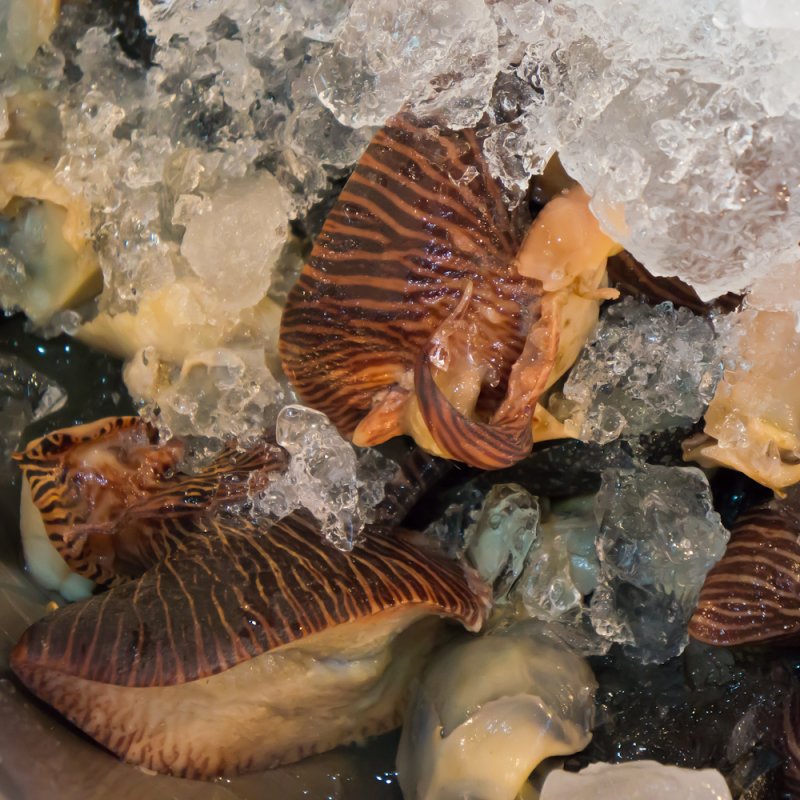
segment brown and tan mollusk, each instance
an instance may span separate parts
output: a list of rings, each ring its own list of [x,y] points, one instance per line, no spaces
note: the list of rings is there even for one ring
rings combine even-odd
[[[742,514],[734,526],[725,555],[710,571],[702,588],[697,606],[689,625],[690,635],[697,640],[714,645],[735,645],[772,642],[790,644],[800,640],[800,513],[783,501],[775,500]]]
[[[10,656],[12,669],[34,693],[119,757],[154,770],[188,777],[205,778],[274,766],[396,726],[409,681],[441,634],[437,617],[452,618],[473,631],[481,627],[488,609],[488,592],[457,563],[422,551],[399,536],[372,529],[365,546],[347,555],[324,544],[314,522],[299,512],[266,528],[222,518],[198,526],[195,537],[184,538],[180,548],[139,578],[47,616],[26,632]]]
[[[159,446],[151,429],[136,419],[119,418],[57,432],[33,443],[22,458],[42,514],[49,520],[52,541],[65,553],[79,542],[87,545],[68,562],[74,569],[85,562],[109,578],[110,590],[51,613],[28,629],[11,653],[10,666],[29,689],[108,749],[129,762],[173,775],[207,778],[274,766],[397,726],[408,686],[433,647],[448,635],[443,620],[452,620],[473,631],[481,628],[490,608],[490,590],[466,566],[415,545],[410,534],[386,525],[371,525],[364,545],[346,554],[325,544],[317,523],[305,512],[296,512],[278,521],[256,521],[240,510],[233,516],[227,502],[241,498],[248,481],[261,470],[277,469],[284,453],[267,441],[242,454],[230,448],[198,475],[184,475],[175,467],[184,446],[176,439]],[[407,481],[436,464],[413,459],[401,478],[397,498],[383,513],[401,515],[413,492]],[[112,557],[92,542],[94,537],[112,547]]]
[[[399,116],[375,136],[331,212],[284,310],[281,331],[281,356],[285,370],[304,402],[326,413],[342,433],[362,445],[375,444],[409,430],[409,418],[418,414],[441,454],[489,469],[513,463],[530,450],[533,409],[556,355],[558,336],[552,309],[543,303],[541,281],[520,276],[514,264],[528,221],[524,211],[507,211],[498,186],[489,176],[474,130],[455,131],[425,126]]]
[[[223,450],[211,463],[191,476],[177,471],[177,466],[184,455],[184,443],[174,439],[160,445],[157,431],[139,417],[111,417],[71,428],[59,430],[35,440],[14,456],[30,488],[31,498],[41,517],[50,542],[73,571],[103,586],[140,574],[174,546],[174,539],[182,535],[179,520],[243,499],[254,472],[264,476],[287,465],[287,454],[273,442],[265,439],[240,452],[235,445]]]

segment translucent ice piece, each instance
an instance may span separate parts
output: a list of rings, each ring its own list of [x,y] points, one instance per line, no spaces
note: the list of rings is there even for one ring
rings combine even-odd
[[[595,504],[595,511],[600,527],[597,550],[600,561],[599,586],[592,597],[590,615],[595,629],[603,636],[626,645],[626,651],[645,663],[661,663],[679,654],[688,642],[686,628],[707,572],[723,555],[729,536],[713,506],[707,479],[699,469],[645,465],[635,470],[605,470]]]
[[[697,770],[663,765],[654,761],[643,760],[616,764],[593,764],[576,773],[555,770],[548,775],[542,789],[540,800],[573,800],[578,797],[588,800],[616,800],[621,797],[630,800],[717,800],[731,800],[731,794],[723,777],[717,770],[709,769]]]
[[[323,535],[335,546],[345,550],[352,550],[363,536],[363,528],[370,519],[372,509],[383,499],[385,483],[395,474],[390,463],[369,450],[359,459],[352,445],[343,439],[324,414],[299,405],[287,405],[279,412],[276,425],[276,440],[290,453],[290,463],[285,473],[272,479],[264,491],[253,498],[257,510],[280,518],[298,507],[305,507],[321,523]]]
[[[582,439],[604,444],[618,437],[635,437],[641,434],[689,425],[699,419],[712,396],[722,372],[720,349],[711,324],[686,309],[675,309],[670,302],[653,307],[630,298],[610,306],[574,366],[564,386],[563,393],[551,399],[550,410],[562,419],[567,418],[579,431]]]
[[[382,124],[407,102],[420,114],[437,113],[444,124],[457,128],[475,124],[486,110],[498,68],[497,27],[483,0],[410,0],[400,3],[383,0],[354,0],[344,25],[339,31],[333,50],[322,57],[314,80],[319,96],[341,123],[354,127]]]
[[[569,174],[578,180],[593,198],[593,208],[606,230],[655,275],[678,275],[695,287],[703,300],[744,288],[795,249],[800,209],[796,194],[800,171],[791,147],[800,129],[800,90],[797,83],[796,8],[791,2],[760,3],[756,0],[685,0],[665,6],[654,0],[632,4],[608,1],[569,0],[537,4],[544,13],[525,33],[528,42],[514,72],[538,93],[492,141],[492,160],[498,175],[518,179],[508,163],[541,165],[556,150]],[[519,11],[500,2],[495,9],[500,30],[514,30]]]
[[[244,445],[261,435],[274,421],[283,392],[267,367],[263,349],[218,349],[192,354],[185,359],[179,368],[161,362],[154,348],[144,348],[125,366],[125,381],[134,398],[145,405],[145,414],[164,434],[181,437],[198,436],[221,443],[230,438],[236,438]]]
[[[492,586],[495,600],[503,600],[521,573],[530,549],[537,535],[540,513],[538,500],[521,487],[513,484],[502,484],[493,487],[487,496],[476,521],[465,534],[468,543],[467,556],[485,581]]]
[[[594,495],[576,498],[555,504],[539,526],[537,538],[530,550],[524,571],[514,589],[515,595],[521,600],[527,614],[536,618],[550,621],[577,622],[583,613],[585,596],[590,595],[597,587],[599,566],[595,543],[599,528],[594,515]]]
[[[0,471],[6,469],[10,462],[10,455],[18,448],[24,428],[32,422],[41,419],[61,409],[67,401],[67,394],[56,382],[36,371],[18,357],[2,355],[0,359]]]
[[[191,217],[187,223],[181,246],[181,253],[204,284],[226,307],[236,309],[253,305],[253,299],[265,296],[271,282],[272,267],[285,242],[288,232],[288,221],[281,186],[271,174],[262,171],[251,177],[229,182],[211,196],[208,206]]]

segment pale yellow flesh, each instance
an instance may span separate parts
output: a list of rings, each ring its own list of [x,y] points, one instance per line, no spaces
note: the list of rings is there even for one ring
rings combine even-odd
[[[736,351],[739,363],[728,366],[705,415],[705,435],[687,441],[684,447],[684,457],[707,467],[719,465],[730,467],[779,492],[800,481],[800,336],[797,331],[795,314],[789,312],[748,309],[735,316]]]
[[[46,589],[58,591],[66,600],[73,601],[83,599],[91,595],[94,584],[71,570],[49,540],[41,515],[33,502],[28,478],[22,477],[20,512],[20,531],[26,565],[31,576],[37,584]]]
[[[57,22],[61,0],[4,0],[7,5],[7,24],[4,39],[0,41],[0,52],[11,59],[17,67],[24,67],[33,57],[40,46],[47,42]]]
[[[591,739],[595,681],[584,659],[534,632],[517,635],[493,635],[451,645],[441,651],[427,669],[412,701],[402,733],[397,762],[399,780],[405,800],[458,800],[475,797],[484,800],[514,800],[535,767],[549,756],[571,754],[584,748]]]
[[[275,348],[281,310],[270,298],[265,297],[252,307],[233,314],[217,309],[198,279],[184,279],[146,293],[142,296],[135,312],[124,311],[113,315],[103,312],[80,327],[75,337],[95,348],[109,352],[122,358],[131,359],[139,350],[152,346],[164,361],[180,364],[191,353],[222,346],[237,338],[257,340],[270,350]]]
[[[21,308],[35,324],[44,324],[58,311],[76,305],[96,295],[103,285],[96,257],[89,241],[90,223],[88,206],[57,183],[50,167],[21,159],[8,162],[0,162],[0,215],[15,227],[14,240],[22,251],[27,273],[25,279],[0,299],[5,308]]]
[[[215,676],[175,686],[140,688],[100,684],[49,669],[20,670],[22,678],[35,692],[99,742],[130,763],[161,772],[200,778],[273,767],[397,726],[409,681],[418,671],[442,632],[442,623],[422,607],[409,607],[375,616],[370,621],[347,624],[249,660]]]

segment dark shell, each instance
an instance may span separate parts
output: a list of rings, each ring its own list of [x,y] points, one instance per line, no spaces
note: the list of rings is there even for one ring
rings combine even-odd
[[[671,302],[677,307],[685,307],[699,315],[705,315],[713,311],[725,313],[736,310],[741,304],[743,297],[730,292],[709,303],[702,301],[693,288],[677,277],[655,277],[626,250],[608,260],[608,274],[611,285],[618,289],[621,293],[650,303]]]
[[[283,450],[267,442],[241,454],[233,446],[197,475],[184,475],[176,467],[183,445],[175,440],[158,446],[153,432],[137,419],[121,418],[57,432],[29,446],[23,461],[55,544],[77,553],[69,565],[89,564],[112,583],[110,590],[51,613],[26,630],[11,654],[10,667],[30,690],[119,757],[149,768],[178,775],[206,778],[280,764],[396,726],[406,687],[440,634],[438,618],[452,619],[472,631],[481,628],[490,608],[489,590],[467,567],[415,545],[410,534],[384,525],[371,525],[364,544],[347,554],[325,544],[317,522],[303,511],[276,521],[258,520],[228,507],[242,497],[256,469],[273,470],[286,462]],[[400,515],[415,494],[410,482],[436,466],[430,458],[411,459],[400,473],[383,516]],[[297,678],[319,666],[329,683],[322,690]],[[258,737],[240,733],[241,720],[227,708],[238,703]],[[345,714],[336,703],[341,693],[356,705]],[[292,706],[292,714],[273,707],[282,701]],[[295,715],[294,701],[309,707]]]
[[[347,554],[325,544],[315,521],[302,511],[262,528],[247,520],[219,517],[184,526],[176,549],[137,580],[127,582],[83,602],[70,604],[43,618],[26,631],[12,654],[12,667],[22,679],[42,667],[107,684],[143,687],[175,685],[214,675],[248,659],[338,625],[365,619],[390,609],[423,604],[437,614],[458,619],[472,631],[481,627],[487,603],[470,585],[460,564],[421,549],[386,529],[371,529],[366,544]]]

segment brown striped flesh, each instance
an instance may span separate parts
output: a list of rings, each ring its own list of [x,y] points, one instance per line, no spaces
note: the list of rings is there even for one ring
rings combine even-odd
[[[54,432],[34,441],[14,457],[30,487],[33,502],[41,515],[48,538],[72,571],[103,586],[140,574],[168,551],[180,526],[171,526],[167,521],[209,511],[243,498],[249,480],[256,472],[261,477],[286,466],[285,452],[267,439],[240,453],[232,445],[194,476],[175,471],[184,454],[184,445],[176,439],[159,445],[157,432],[139,417],[114,417]]]
[[[129,762],[174,775],[203,778],[274,766],[396,726],[408,684],[442,633],[440,618],[451,618],[470,630],[479,630],[489,610],[488,589],[458,563],[419,549],[403,536],[373,527],[364,546],[346,554],[325,545],[313,520],[299,512],[262,528],[242,518],[194,518],[174,551],[139,578],[48,615],[27,630],[10,656],[12,669],[34,693],[107,748]]]
[[[528,453],[532,444],[531,423],[536,403],[554,364],[558,343],[557,313],[543,299],[542,282],[521,276],[513,265],[528,221],[524,212],[506,210],[498,185],[490,178],[475,132],[426,127],[403,115],[376,134],[327,219],[288,302],[282,318],[280,348],[283,367],[303,401],[327,414],[342,433],[362,445],[374,445],[406,431],[433,453],[488,469],[509,465]]]
[[[790,644],[800,643],[800,513],[784,501],[777,499],[744,513],[734,525],[725,555],[708,574],[689,626],[690,636],[703,642],[716,645],[735,645],[772,642]]]

